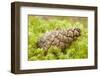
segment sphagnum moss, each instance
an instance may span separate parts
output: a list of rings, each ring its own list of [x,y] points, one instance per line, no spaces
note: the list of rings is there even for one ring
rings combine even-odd
[[[71,17],[51,17],[47,19],[46,20],[44,16],[29,16],[28,19],[29,19],[28,22],[28,60],[32,61],[35,60],[49,60],[64,59],[80,59],[87,58],[88,56],[88,31],[87,28],[88,30],[87,26],[88,28],[87,22],[87,18],[81,18],[80,20],[80,16],[77,20],[72,20],[75,18]],[[46,56],[44,54],[43,56],[44,50],[44,49],[37,47],[37,44],[38,40],[45,32],[57,29],[57,28],[61,29],[70,28],[74,28],[76,27],[80,28],[81,32],[81,36],[75,41],[71,44],[71,46],[65,49],[63,54],[61,50],[62,49],[60,49],[56,47],[50,47],[48,50],[48,52]]]

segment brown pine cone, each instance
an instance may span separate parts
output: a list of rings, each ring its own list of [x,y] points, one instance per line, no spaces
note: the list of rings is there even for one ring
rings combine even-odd
[[[46,33],[40,38],[38,42],[38,46],[39,48],[43,48],[44,50],[48,50],[51,46],[55,46],[61,49],[61,50],[69,47],[70,44],[76,39],[78,39],[76,38],[80,36],[80,29],[78,28],[72,28],[70,29],[64,29],[60,30],[62,29],[56,30],[54,30]]]

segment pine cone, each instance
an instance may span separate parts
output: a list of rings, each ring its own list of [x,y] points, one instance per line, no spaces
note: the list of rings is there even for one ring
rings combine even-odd
[[[76,38],[80,36],[80,29],[78,28],[72,28],[70,29],[64,29],[60,30],[62,29],[56,30],[54,30],[46,33],[39,39],[38,43],[38,47],[44,49],[44,50],[48,50],[51,46],[55,46],[61,49],[61,50],[69,47],[70,44],[76,39],[78,39]]]

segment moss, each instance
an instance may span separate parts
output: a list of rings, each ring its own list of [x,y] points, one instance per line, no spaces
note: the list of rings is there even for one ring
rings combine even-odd
[[[56,17],[50,16],[52,17],[46,16],[29,16],[28,19],[29,19],[28,22],[28,60],[32,61],[35,60],[49,60],[64,59],[80,59],[87,58],[88,56],[88,31],[87,28],[88,30],[87,26],[88,28],[87,22],[87,18],[75,17],[58,17],[54,16]],[[46,56],[44,54],[45,51],[42,49],[37,47],[37,42],[39,38],[40,37],[47,31],[48,31],[58,28],[62,29],[65,28],[70,28],[72,27],[77,27],[81,29],[81,35],[77,40],[73,42],[69,48],[66,48],[64,51],[66,52],[62,52],[59,48],[55,47],[53,47],[49,48],[48,52]]]

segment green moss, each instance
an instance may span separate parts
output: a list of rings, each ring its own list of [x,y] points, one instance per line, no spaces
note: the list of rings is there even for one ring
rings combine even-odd
[[[87,18],[76,17],[78,19],[74,19],[75,17],[58,17],[54,16],[56,17],[51,16],[53,17],[45,16],[29,16],[28,19],[28,60],[32,61],[35,60],[49,60],[64,59],[80,59],[87,58],[88,56],[88,31],[87,28],[88,30],[87,26],[88,28],[87,22]],[[81,29],[81,35],[77,40],[73,42],[69,48],[66,48],[64,52],[62,52],[59,48],[55,47],[53,47],[49,48],[48,52],[46,56],[44,54],[45,51],[44,50],[37,47],[37,42],[40,37],[47,31],[48,31],[58,28],[64,29],[65,28],[71,28],[73,27],[77,27]]]

